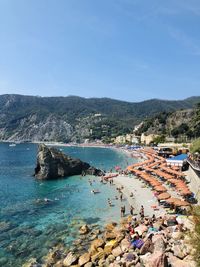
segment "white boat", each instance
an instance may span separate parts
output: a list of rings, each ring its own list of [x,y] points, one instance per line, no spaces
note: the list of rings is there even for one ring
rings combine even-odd
[[[10,147],[13,147],[17,145],[14,143],[9,144]]]
[[[96,193],[100,193],[100,191],[98,190],[93,190],[95,189],[91,190],[91,193],[96,194]]]

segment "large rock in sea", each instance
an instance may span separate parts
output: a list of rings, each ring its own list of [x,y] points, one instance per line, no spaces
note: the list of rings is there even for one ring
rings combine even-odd
[[[83,173],[85,174],[94,175],[103,175],[104,173],[100,170],[90,166],[88,163],[84,162],[83,163],[80,159],[72,158],[53,147],[48,147],[44,144],[40,144],[38,149],[37,160],[37,164],[35,170],[35,174],[34,174],[38,179],[42,179],[46,180],[75,175],[79,175]]]

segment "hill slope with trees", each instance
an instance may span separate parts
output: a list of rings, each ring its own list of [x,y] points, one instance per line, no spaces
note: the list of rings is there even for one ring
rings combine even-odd
[[[200,97],[192,97],[184,100],[172,101],[155,99],[134,103],[106,98],[84,98],[75,96],[61,97],[44,97],[16,95],[0,95],[0,140],[6,140],[53,141],[61,141],[66,142],[73,141],[82,142],[85,138],[94,139],[108,139],[115,136],[131,132],[136,124],[140,123],[144,119],[155,115],[161,112],[171,112],[176,110],[193,108],[196,103],[200,102]]]

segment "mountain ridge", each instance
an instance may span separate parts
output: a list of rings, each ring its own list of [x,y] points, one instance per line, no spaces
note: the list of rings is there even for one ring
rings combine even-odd
[[[67,142],[74,141],[81,142],[85,139],[93,139],[111,138],[121,134],[128,133],[132,131],[135,125],[139,123],[146,118],[165,111],[168,112],[183,109],[193,108],[196,103],[200,102],[200,97],[196,96],[180,100],[168,100],[152,99],[139,102],[130,102],[107,98],[85,98],[77,96],[45,97],[14,94],[5,94],[0,96],[0,140],[18,141],[22,140],[37,141],[60,141]]]

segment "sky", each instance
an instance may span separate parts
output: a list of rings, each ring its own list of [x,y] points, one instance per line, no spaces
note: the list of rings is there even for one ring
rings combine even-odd
[[[16,94],[50,96],[61,96],[76,95],[84,97],[106,97],[133,102],[137,102],[153,98],[166,99],[182,99],[192,96],[200,96],[200,0],[62,0],[0,0],[0,94]]]

